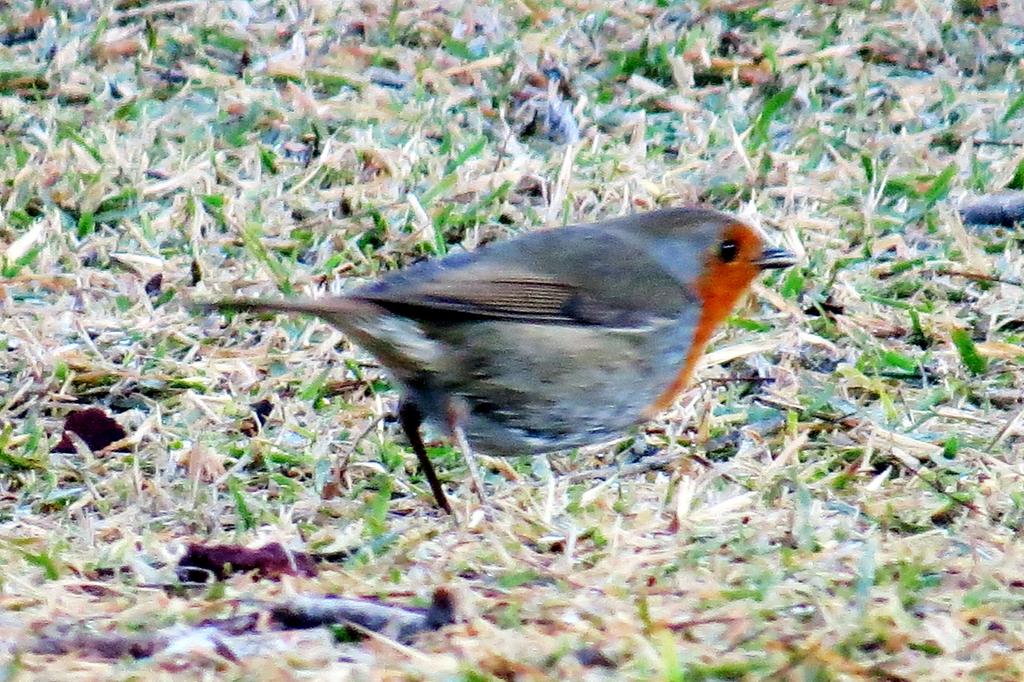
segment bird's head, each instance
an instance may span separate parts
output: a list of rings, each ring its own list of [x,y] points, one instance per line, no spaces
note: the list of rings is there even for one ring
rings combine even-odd
[[[648,243],[652,255],[664,267],[692,290],[702,302],[706,319],[716,324],[725,318],[756,277],[764,270],[787,268],[796,262],[795,256],[786,250],[768,246],[761,234],[750,225],[732,215],[711,209],[673,208],[631,217],[631,229]]]

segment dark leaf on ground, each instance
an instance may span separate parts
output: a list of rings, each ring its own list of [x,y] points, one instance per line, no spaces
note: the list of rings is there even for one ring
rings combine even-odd
[[[192,543],[177,565],[177,573],[180,579],[187,582],[205,582],[211,577],[221,580],[235,573],[255,572],[258,577],[276,579],[282,575],[315,576],[317,571],[313,560],[308,554],[288,551],[279,543],[273,543],[254,549],[236,545],[201,545]]]
[[[56,452],[72,453],[76,451],[68,432],[78,435],[93,452],[99,451],[116,442],[126,437],[126,432],[123,427],[100,408],[93,407],[69,413],[65,419],[64,432],[62,438],[54,448]]]

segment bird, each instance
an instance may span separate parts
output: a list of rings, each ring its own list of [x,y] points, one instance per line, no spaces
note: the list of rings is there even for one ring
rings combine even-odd
[[[769,246],[753,225],[728,213],[704,207],[672,207],[585,224],[533,230],[477,248],[415,263],[339,296],[280,299],[233,297],[203,304],[220,311],[307,314],[333,325],[380,362],[399,388],[398,421],[416,455],[438,506],[450,514],[452,510],[420,436],[423,423],[444,429],[465,457],[474,488],[483,500],[483,488],[473,452],[502,456],[545,454],[608,441],[666,410],[687,385],[708,342],[761,271],[791,267],[797,260],[788,250]]]

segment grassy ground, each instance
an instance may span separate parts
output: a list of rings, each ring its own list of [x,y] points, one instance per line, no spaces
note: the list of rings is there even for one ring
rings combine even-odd
[[[0,255],[0,654],[5,678],[315,677],[485,679],[1019,679],[1024,673],[1024,554],[1017,538],[1024,520],[1024,297],[1020,231],[964,228],[956,211],[962,196],[1024,185],[1024,20],[1011,3],[881,0],[877,2],[477,3],[416,0],[103,3],[13,1],[0,9]],[[471,512],[464,465],[444,441],[432,450],[466,520],[460,527],[438,513],[395,426],[374,421],[395,399],[377,365],[328,326],[306,319],[225,318],[191,312],[184,300],[238,292],[269,294],[341,289],[418,258],[535,228],[696,201],[758,217],[771,239],[804,255],[802,267],[766,279],[716,339],[695,388],[634,439],[557,458],[488,463],[493,519]],[[184,638],[150,656],[109,655],[88,646],[48,655],[37,646],[44,633],[86,632],[143,636],[248,612],[254,603],[301,594],[376,596],[398,604],[422,604],[438,585],[453,590],[461,622],[402,645],[381,637],[352,642],[331,629],[250,632],[220,643]],[[263,581],[239,574],[211,588],[173,588],[175,562],[188,542],[270,543],[334,557],[315,576]],[[79,406],[104,407],[128,432],[124,451],[54,453],[66,413]],[[273,405],[262,431],[254,428],[254,405]],[[350,455],[341,487],[332,482],[332,465]],[[625,461],[619,474],[587,475]]]

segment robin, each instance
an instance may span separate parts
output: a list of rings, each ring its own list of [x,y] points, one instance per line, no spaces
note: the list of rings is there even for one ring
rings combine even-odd
[[[415,264],[340,297],[288,300],[233,298],[212,303],[218,309],[304,313],[323,318],[376,357],[398,383],[401,397],[397,416],[440,507],[452,511],[424,448],[419,429],[425,421],[445,429],[466,458],[477,493],[483,495],[473,450],[495,455],[539,454],[603,442],[667,409],[686,385],[707,343],[761,270],[789,267],[796,261],[788,251],[768,247],[752,227],[731,215],[710,209],[672,208],[599,222],[531,232],[467,252]]]

